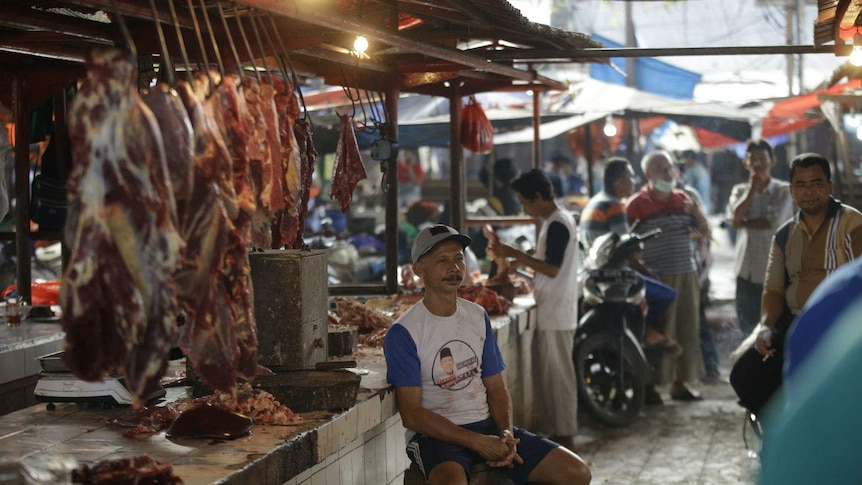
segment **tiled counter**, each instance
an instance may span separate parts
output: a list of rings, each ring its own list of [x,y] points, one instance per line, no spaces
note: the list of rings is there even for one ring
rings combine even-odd
[[[107,423],[110,419],[123,413],[123,409],[93,409],[61,404],[52,412],[40,404],[0,417],[0,461],[38,460],[63,454],[83,462],[148,454],[156,459],[172,463],[176,474],[187,484],[270,484],[315,485],[358,484],[373,485],[399,483],[408,464],[404,448],[404,430],[396,409],[393,390],[385,383],[385,364],[380,351],[358,355],[359,369],[364,373],[356,405],[341,413],[321,412],[303,413],[304,422],[296,427],[254,425],[253,435],[226,442],[185,439],[168,439],[163,432],[139,440],[122,437],[124,429]],[[508,316],[491,318],[507,367],[507,380],[516,411],[515,424],[527,425],[532,408],[529,343],[535,323],[531,299],[521,298]],[[169,389],[169,399],[179,399],[187,392],[186,388]]]
[[[59,323],[36,323],[26,320],[19,325],[11,326],[0,322],[0,415],[31,405],[35,402],[32,396],[36,380],[41,369],[38,357],[61,350],[64,343],[64,334]]]

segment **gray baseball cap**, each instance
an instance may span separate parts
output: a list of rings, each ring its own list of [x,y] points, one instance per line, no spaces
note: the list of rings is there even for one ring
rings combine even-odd
[[[471,238],[465,235],[460,233],[455,229],[447,225],[439,224],[424,228],[416,237],[413,244],[411,253],[414,264],[421,256],[427,253],[438,244],[446,240],[455,240],[459,242],[466,248],[471,242]]]

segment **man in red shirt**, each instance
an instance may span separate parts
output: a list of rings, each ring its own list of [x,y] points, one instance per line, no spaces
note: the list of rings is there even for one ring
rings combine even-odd
[[[675,187],[673,155],[664,151],[654,151],[644,156],[641,166],[648,183],[627,202],[626,213],[629,221],[637,226],[640,233],[658,228],[662,230],[661,236],[644,242],[643,260],[646,266],[659,275],[662,282],[676,290],[677,296],[667,312],[666,333],[683,347],[683,354],[676,359],[664,359],[659,380],[660,384],[670,384],[670,395],[673,400],[690,401],[703,399],[699,393],[687,387],[687,383],[699,380],[703,374],[703,365],[699,341],[699,319],[700,292],[696,258],[692,238],[709,237],[709,225],[704,215],[695,202],[682,190]]]

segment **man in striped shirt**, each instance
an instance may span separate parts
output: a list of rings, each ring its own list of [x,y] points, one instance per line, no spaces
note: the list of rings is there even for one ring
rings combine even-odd
[[[682,190],[675,187],[673,155],[664,151],[655,151],[647,154],[640,163],[648,183],[627,202],[626,210],[627,220],[638,223],[638,230],[644,232],[657,228],[662,230],[661,236],[644,242],[643,260],[646,265],[660,275],[661,281],[676,290],[677,295],[668,312],[665,332],[683,346],[683,354],[677,359],[664,359],[660,380],[660,384],[670,384],[670,393],[672,400],[691,401],[703,399],[698,392],[688,387],[687,383],[697,381],[703,376],[703,365],[699,341],[699,316],[700,293],[696,259],[692,238],[709,237],[709,225],[705,216],[692,199]]]

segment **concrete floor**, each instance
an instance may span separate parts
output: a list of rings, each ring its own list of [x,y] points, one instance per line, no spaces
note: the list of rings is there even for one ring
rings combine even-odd
[[[594,485],[660,485],[677,484],[696,485],[757,484],[760,466],[757,454],[760,444],[749,426],[746,431],[747,447],[743,437],[743,430],[746,414],[738,404],[734,392],[726,380],[730,368],[729,355],[743,337],[737,327],[734,307],[735,279],[732,268],[733,248],[725,232],[718,228],[714,233],[713,264],[710,273],[712,284],[710,305],[707,309],[707,319],[713,332],[721,362],[723,382],[698,386],[705,399],[699,402],[689,403],[672,401],[667,398],[667,389],[659,389],[666,400],[664,405],[647,407],[640,420],[628,428],[616,429],[606,427],[582,413],[580,419],[581,430],[575,441],[579,453],[591,466]]]

